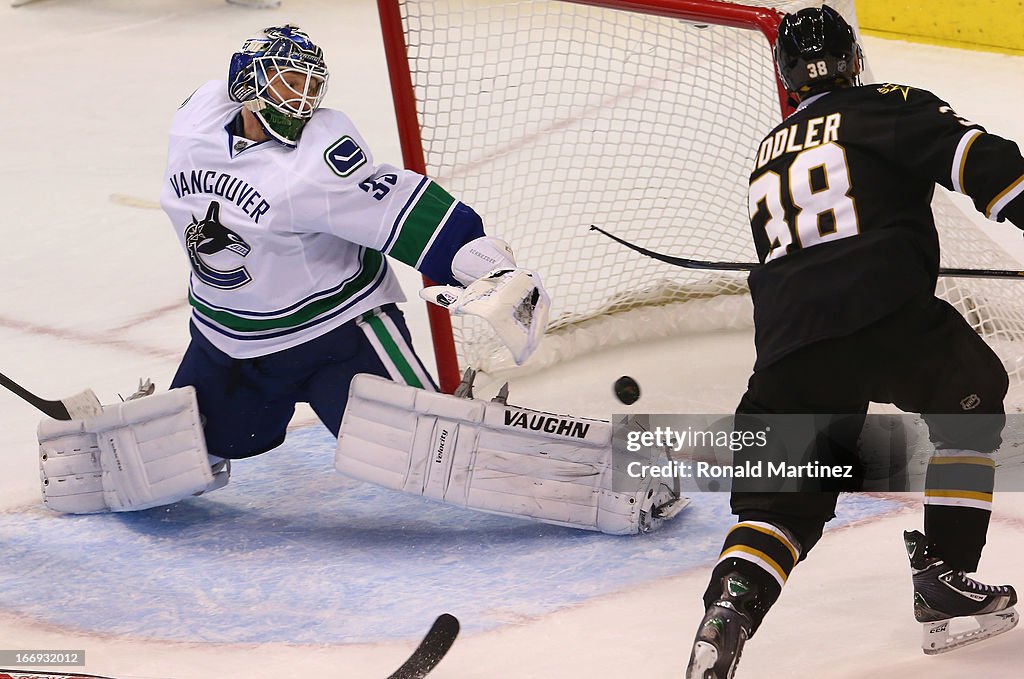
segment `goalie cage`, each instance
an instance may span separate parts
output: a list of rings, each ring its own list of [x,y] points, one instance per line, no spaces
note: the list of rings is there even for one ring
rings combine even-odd
[[[752,1],[745,5],[709,0],[378,0],[405,165],[432,177],[482,214],[489,233],[510,241],[521,264],[539,271],[552,297],[551,320],[539,352],[525,366],[534,369],[619,343],[707,330],[752,326],[751,307],[744,274],[688,271],[642,257],[588,230],[592,223],[655,251],[719,261],[751,261],[755,257],[745,209],[750,160],[764,134],[778,123],[788,104],[775,74],[771,49],[781,14],[821,3]],[[1016,386],[1024,374],[1024,318],[1018,281],[942,278],[937,289],[999,353]],[[508,354],[479,318],[450,319],[444,309],[429,310],[442,388],[450,392],[459,381],[459,362],[495,375],[514,367]],[[934,204],[945,266],[1017,269],[1020,265],[971,222],[939,187]],[[832,4],[856,26],[853,0],[832,0]]]

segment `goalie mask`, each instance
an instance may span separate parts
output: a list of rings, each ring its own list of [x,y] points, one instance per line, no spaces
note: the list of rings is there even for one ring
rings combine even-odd
[[[229,69],[228,90],[231,99],[241,103],[254,114],[263,129],[270,137],[287,146],[295,147],[304,126],[321,103],[327,87],[328,74],[321,49],[311,41],[306,33],[291,25],[266,28],[258,35],[246,40],[241,49],[232,56]]]
[[[811,94],[829,89],[860,84],[859,75],[862,69],[863,53],[852,28],[839,13],[827,5],[817,8],[809,8],[784,16],[779,26],[774,55],[780,79],[788,91],[803,98]]]

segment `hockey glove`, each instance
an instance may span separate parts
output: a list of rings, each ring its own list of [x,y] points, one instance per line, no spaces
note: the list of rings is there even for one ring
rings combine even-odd
[[[433,286],[421,289],[419,295],[427,301],[447,308],[452,315],[473,315],[485,319],[510,351],[517,365],[524,363],[537,347],[546,329],[550,302],[539,276],[534,272],[519,268],[498,268],[489,272],[464,288],[453,286]]]

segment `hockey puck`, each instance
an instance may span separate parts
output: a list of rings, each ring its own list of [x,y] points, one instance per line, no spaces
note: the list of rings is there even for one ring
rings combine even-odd
[[[640,396],[640,388],[636,380],[628,376],[622,376],[616,380],[613,387],[616,398],[624,404],[630,405],[636,402]]]

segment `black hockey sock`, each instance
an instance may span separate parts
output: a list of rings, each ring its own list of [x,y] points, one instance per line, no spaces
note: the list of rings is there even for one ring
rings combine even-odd
[[[730,573],[736,572],[750,580],[755,586],[757,593],[747,606],[746,612],[751,618],[753,636],[767,612],[781,594],[782,587],[800,558],[800,548],[785,531],[770,523],[749,521],[741,521],[732,528],[726,537],[719,560],[714,569],[704,597],[705,608],[709,607],[722,596],[722,578]]]
[[[995,469],[991,456],[972,451],[941,449],[935,452],[929,461],[925,487],[925,533],[932,550],[954,568],[968,572],[975,572],[985,543],[990,518]]]

